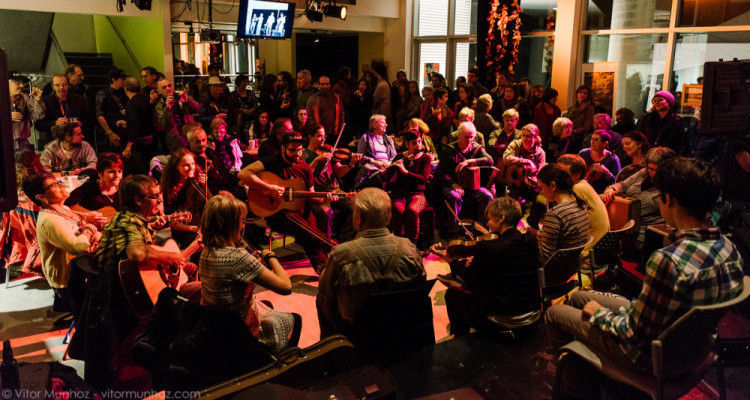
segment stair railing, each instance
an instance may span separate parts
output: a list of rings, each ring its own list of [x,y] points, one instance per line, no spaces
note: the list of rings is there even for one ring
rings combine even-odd
[[[114,23],[110,16],[106,16],[107,21],[109,22],[115,33],[118,37],[133,62],[137,68],[138,72],[142,70],[142,66],[139,62],[135,54],[130,47],[123,36],[118,28]]]

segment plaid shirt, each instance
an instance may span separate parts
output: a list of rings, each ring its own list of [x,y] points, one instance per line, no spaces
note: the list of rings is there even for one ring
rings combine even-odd
[[[148,244],[153,243],[152,232],[148,227],[145,218],[139,214],[128,211],[121,211],[106,225],[100,239],[98,249],[95,254],[97,265],[110,275],[115,272],[120,261],[126,258],[126,248],[131,243],[136,243],[140,242]]]
[[[743,290],[743,278],[742,259],[734,244],[722,235],[718,227],[706,229],[691,229],[676,231],[670,235],[671,244],[653,253],[647,263],[645,280],[641,293],[629,309],[611,310],[604,308],[600,309],[592,316],[591,321],[594,325],[622,339],[621,350],[634,362],[649,362],[639,357],[645,353],[650,360],[650,342],[681,316],[695,306],[715,304],[735,297]]]

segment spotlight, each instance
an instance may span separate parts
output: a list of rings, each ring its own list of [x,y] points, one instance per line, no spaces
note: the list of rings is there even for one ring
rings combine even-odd
[[[347,15],[347,8],[344,6],[331,5],[323,6],[324,13],[326,16],[340,18],[341,20],[345,20]]]
[[[323,18],[323,13],[319,11],[311,9],[309,9],[309,8],[305,10],[305,14],[310,21],[318,22],[322,22]]]

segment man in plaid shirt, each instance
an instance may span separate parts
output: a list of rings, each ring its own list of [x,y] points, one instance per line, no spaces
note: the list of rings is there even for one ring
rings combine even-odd
[[[707,164],[694,159],[676,157],[660,163],[654,178],[654,184],[661,193],[660,212],[668,225],[677,228],[669,237],[671,244],[653,253],[647,262],[645,281],[640,295],[633,303],[612,294],[580,291],[575,293],[568,304],[555,305],[549,309],[545,317],[549,336],[555,345],[563,345],[573,339],[577,339],[625,364],[630,364],[639,369],[650,370],[650,342],[692,307],[722,302],[736,297],[743,289],[743,277],[742,260],[734,244],[715,227],[711,227],[707,217],[719,195],[720,187],[718,178]]]

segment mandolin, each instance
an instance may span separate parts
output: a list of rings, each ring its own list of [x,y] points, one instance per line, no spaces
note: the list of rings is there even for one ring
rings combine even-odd
[[[117,210],[110,206],[106,206],[96,210],[89,210],[77,204],[70,207],[71,210],[78,214],[84,215],[93,211],[100,213],[103,217],[107,219],[107,222],[111,221],[117,213]],[[192,213],[185,211],[183,212],[178,212],[165,216],[166,222],[190,222],[192,219]],[[152,216],[146,219],[149,222],[154,222],[158,216]]]
[[[267,217],[275,214],[283,209],[295,211],[303,209],[307,198],[324,198],[328,196],[328,192],[314,192],[308,191],[304,182],[300,179],[294,179],[286,180],[269,171],[261,171],[257,175],[261,180],[269,184],[280,186],[286,188],[282,197],[278,198],[265,194],[260,190],[251,188],[248,192],[248,204],[250,211],[257,216],[262,217]],[[344,198],[353,198],[356,193],[335,193],[334,191],[333,195],[339,199]]]

